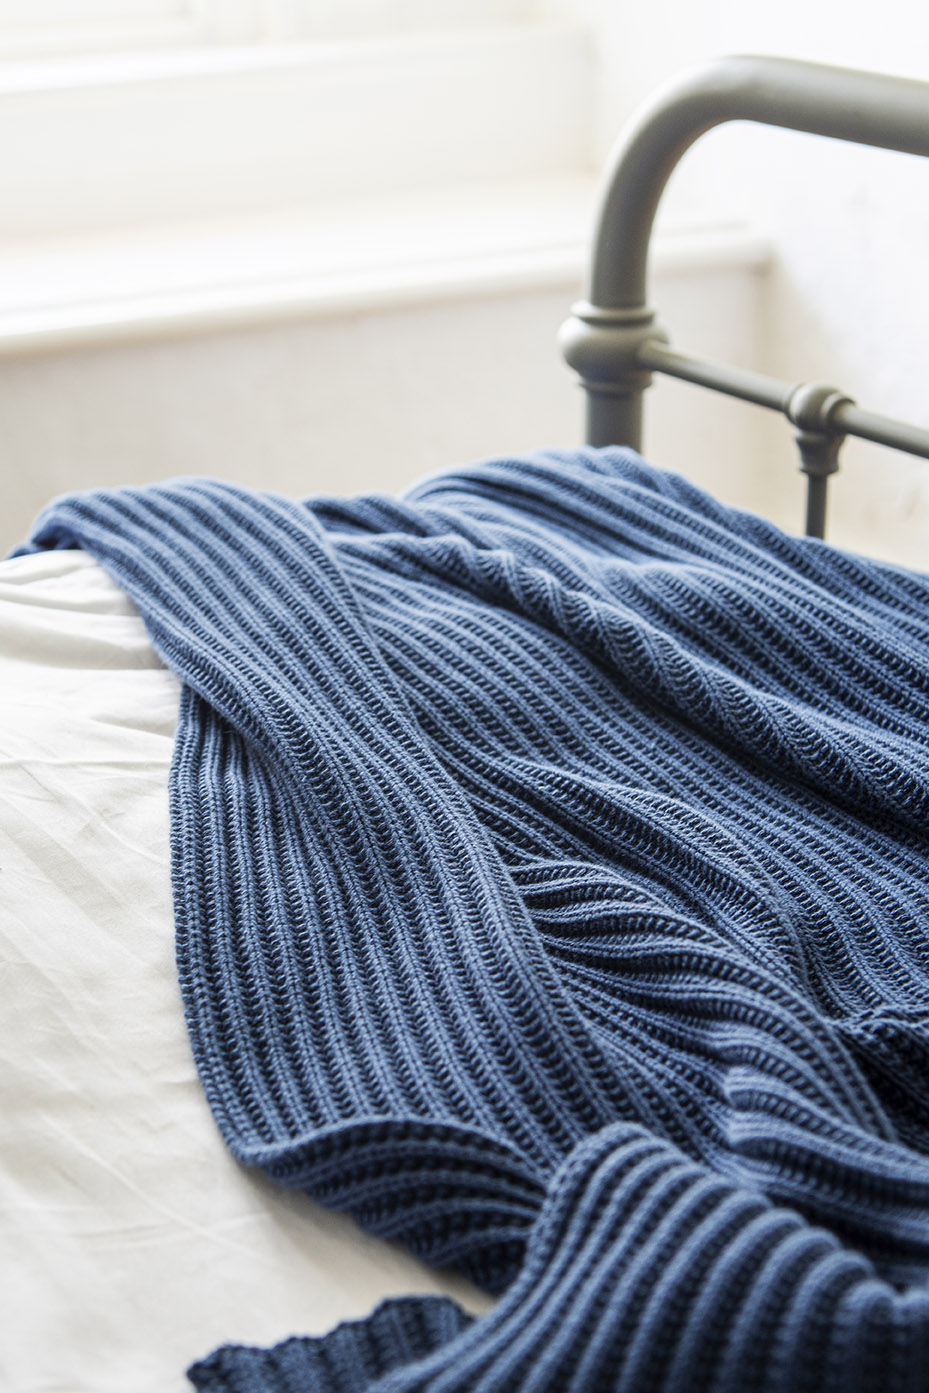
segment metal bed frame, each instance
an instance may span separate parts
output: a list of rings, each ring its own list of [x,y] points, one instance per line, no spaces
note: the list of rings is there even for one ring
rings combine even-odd
[[[679,160],[701,135],[725,121],[749,121],[929,157],[929,83],[773,57],[727,57],[700,68],[671,84],[635,116],[613,152],[602,189],[586,300],[577,303],[560,333],[563,355],[579,375],[587,396],[586,441],[593,445],[620,444],[641,448],[643,393],[656,371],[782,412],[794,426],[802,470],[807,476],[806,535],[823,537],[828,479],[838,468],[841,443],[849,434],[929,459],[929,431],[862,409],[842,390],[822,383],[790,384],[765,375],[707,361],[672,350],[647,301],[647,259],[655,213],[668,180]]]

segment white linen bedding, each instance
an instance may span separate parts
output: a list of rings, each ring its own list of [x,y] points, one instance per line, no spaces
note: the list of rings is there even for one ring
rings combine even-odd
[[[224,1341],[269,1344],[296,1331],[311,1334],[368,1311],[381,1297],[411,1291],[449,1291],[477,1311],[487,1303],[462,1283],[441,1279],[389,1245],[363,1235],[352,1223],[242,1171],[227,1154],[212,1121],[190,1058],[175,975],[168,861],[167,779],[177,706],[177,681],[156,659],[134,607],[87,555],[77,552],[53,552],[0,563],[0,1015],[0,1227],[0,1388],[18,1393],[181,1393],[186,1365]]]

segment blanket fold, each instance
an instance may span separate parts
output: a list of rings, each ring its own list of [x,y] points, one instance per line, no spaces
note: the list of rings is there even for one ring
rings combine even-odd
[[[929,879],[929,578],[790,537],[618,449],[548,452],[449,471],[397,498],[291,501],[203,479],[64,497],[40,517],[30,547],[85,546],[138,604],[159,655],[185,682],[172,778],[172,851],[180,978],[192,1045],[211,1108],[233,1154],[502,1295],[491,1314],[472,1323],[447,1302],[387,1303],[364,1324],[263,1352],[226,1347],[190,1373],[210,1393],[626,1390],[630,1393],[923,1389],[929,1364]]]

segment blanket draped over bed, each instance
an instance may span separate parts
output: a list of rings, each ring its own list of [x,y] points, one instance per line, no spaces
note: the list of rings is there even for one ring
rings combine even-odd
[[[292,1338],[270,1352],[226,1346],[190,1371],[198,1389],[259,1393],[709,1391],[892,1393],[929,1387],[929,579],[788,536],[617,449],[498,460],[432,477],[402,497],[295,502],[206,480],[68,496],[40,517],[31,548],[81,545],[95,555],[138,604],[160,656],[185,682],[172,782],[173,871],[181,984],[196,1062],[217,1121],[235,1156],[502,1295],[491,1313],[474,1321],[442,1298],[396,1301],[322,1339]]]

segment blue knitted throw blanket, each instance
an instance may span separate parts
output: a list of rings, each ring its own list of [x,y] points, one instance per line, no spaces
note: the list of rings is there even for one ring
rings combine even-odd
[[[184,681],[171,793],[178,960],[192,1045],[210,1104],[234,1156],[502,1295],[489,1315],[473,1321],[444,1299],[396,1301],[320,1340],[295,1338],[270,1351],[225,1347],[192,1369],[192,1382],[211,1393],[606,1393],[894,1393],[929,1389],[929,578],[786,536],[617,449],[493,461],[429,479],[402,497],[294,502],[205,480],[65,497],[42,515],[30,547],[85,546],[139,605],[159,655]]]

